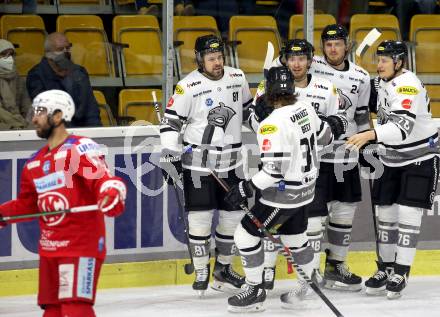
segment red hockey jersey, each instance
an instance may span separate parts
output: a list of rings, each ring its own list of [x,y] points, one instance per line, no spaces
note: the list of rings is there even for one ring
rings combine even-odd
[[[75,207],[97,204],[97,198],[102,184],[109,180],[117,180],[121,182],[120,178],[112,176],[109,172],[98,144],[88,138],[71,135],[61,144],[50,151],[47,145],[32,155],[25,165],[21,175],[20,188],[18,199],[7,202],[0,206],[0,215],[9,216],[39,212],[44,212],[69,209]],[[40,255],[51,257],[59,256],[64,257],[78,256],[104,258],[106,253],[105,244],[105,230],[104,215],[100,210],[76,213],[66,213],[49,216],[43,216],[39,218],[40,230],[39,251]]]

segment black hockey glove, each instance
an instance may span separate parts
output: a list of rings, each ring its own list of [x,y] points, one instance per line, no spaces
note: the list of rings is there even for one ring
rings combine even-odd
[[[183,170],[181,162],[181,158],[180,153],[167,149],[162,150],[160,161],[159,161],[165,181],[170,185],[172,185],[180,181],[182,177]]]
[[[346,118],[342,115],[335,115],[325,116],[321,114],[318,114],[319,118],[323,121],[327,122],[334,136],[334,139],[338,139],[339,137],[345,133],[348,125],[348,122]]]
[[[227,194],[226,194],[224,199],[226,203],[234,207],[234,209],[240,209],[240,206],[247,203],[247,199],[253,197],[254,190],[255,188],[251,181],[242,181],[237,184],[238,185],[233,186]]]
[[[255,107],[255,113],[257,117],[257,121],[260,122],[267,118],[273,111],[274,110],[273,106],[271,106],[266,103],[265,97],[263,94],[261,97],[257,99]]]

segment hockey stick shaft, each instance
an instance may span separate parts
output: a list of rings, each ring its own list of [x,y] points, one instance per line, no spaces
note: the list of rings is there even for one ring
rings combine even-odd
[[[371,207],[373,218],[373,225],[375,237],[375,242],[377,259],[379,263],[382,263],[382,260],[380,256],[379,245],[379,236],[376,211],[375,206],[373,202],[372,195],[373,184],[371,179],[369,179],[368,182],[369,182],[369,186],[371,201]]]
[[[256,218],[245,204],[241,204],[240,206],[245,213],[262,233],[271,241],[275,243],[280,245],[283,251],[283,255],[286,257],[288,264],[292,265],[296,270],[299,275],[304,279],[315,292],[325,303],[332,311],[335,315],[339,317],[344,317],[339,311],[331,302],[322,292],[319,288],[302,269],[293,259],[293,256],[291,251],[281,240],[274,237],[260,221]],[[212,171],[210,171],[211,174],[216,180],[223,188],[227,192],[231,191],[228,185]]]
[[[179,191],[177,187],[176,181],[173,180],[173,186],[175,190],[176,197],[181,218],[184,224],[184,231],[185,233],[187,250],[191,261],[189,270],[185,267],[185,273],[190,274],[194,271],[194,263],[192,254],[190,246],[189,235],[189,225],[186,217],[185,210],[185,203],[181,200],[179,195]],[[158,104],[156,95],[155,91],[152,91],[153,104],[155,109],[159,124],[162,120],[161,113],[159,104]],[[183,182],[182,187],[183,189]]]
[[[49,216],[61,214],[66,213],[75,213],[91,211],[98,210],[98,206],[96,205],[88,205],[84,206],[74,207],[72,208],[63,210],[47,212],[38,213],[34,213],[21,215],[12,216],[0,217],[0,221],[7,221],[23,219],[31,218],[35,218],[45,216]]]

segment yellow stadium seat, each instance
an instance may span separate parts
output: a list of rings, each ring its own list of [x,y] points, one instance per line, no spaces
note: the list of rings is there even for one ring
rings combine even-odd
[[[354,44],[353,51],[354,52],[359,44],[360,44],[371,29],[376,28],[383,33],[382,34],[372,47],[369,48],[361,58],[355,56],[355,62],[365,68],[369,73],[376,73],[377,67],[377,62],[375,59],[375,53],[378,45],[384,40],[400,40],[401,38],[399,27],[399,23],[397,19],[394,15],[386,14],[356,14],[351,17],[350,24],[350,37]]]
[[[429,15],[416,15],[412,17],[410,27],[410,40],[416,44],[415,49],[415,61],[416,71],[418,74],[423,73],[433,74],[434,73],[440,73],[440,63],[437,62],[438,54],[440,50],[440,15]]]
[[[97,101],[100,113],[101,123],[102,121],[103,126],[115,126],[116,122],[114,118],[111,110],[106,100],[104,95],[101,91],[97,90],[93,90],[93,93]]]
[[[119,15],[114,17],[113,22],[113,42],[128,44],[128,47],[122,49],[122,60],[124,73],[126,76],[149,75],[157,75],[162,73],[162,58],[161,35],[158,21],[155,16],[147,15]]]
[[[90,4],[94,4],[98,5],[102,3],[102,1],[98,0],[58,0],[60,5],[79,5]]]
[[[64,33],[72,44],[72,58],[74,62],[86,68],[90,76],[114,76],[114,72],[112,52],[105,32],[101,18],[95,15],[60,15],[57,19],[57,31]]]
[[[276,53],[281,49],[281,41],[276,22],[272,16],[232,16],[229,22],[229,40],[240,42],[232,52],[235,56],[235,65],[241,69],[246,73],[261,73],[265,59],[268,41],[272,42]]]
[[[156,113],[154,108],[152,95],[152,91],[155,91],[158,100],[161,105],[162,91],[159,89],[122,89],[119,94],[119,100],[118,115],[124,117],[129,116],[133,117],[137,120],[144,120],[152,124],[159,124]]]
[[[433,117],[438,118],[440,118],[440,85],[427,85],[425,86],[428,92],[428,94],[430,98],[430,106],[431,112]]]
[[[313,45],[315,49],[315,55],[322,55],[321,42],[321,35],[322,31],[327,25],[336,23],[335,19],[332,15],[328,14],[315,14],[314,17]],[[289,22],[289,36],[288,34],[289,39],[300,39],[304,38],[303,26],[304,24],[304,15],[291,15]]]
[[[18,73],[22,76],[25,76],[32,67],[39,62],[44,54],[44,42],[46,35],[45,26],[42,18],[37,15],[3,15],[0,20],[1,38],[6,39],[12,43],[19,45],[16,49],[16,61]]]
[[[186,74],[197,68],[194,51],[195,42],[198,37],[210,34],[219,35],[219,31],[217,27],[217,24],[214,18],[210,16],[174,16],[174,41],[179,41],[183,44],[177,47],[177,52],[180,68],[180,74]]]

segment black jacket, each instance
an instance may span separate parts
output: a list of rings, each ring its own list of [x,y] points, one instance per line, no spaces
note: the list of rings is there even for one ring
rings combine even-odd
[[[98,105],[93,93],[88,74],[85,68],[75,64],[70,74],[63,78],[58,76],[53,70],[49,64],[47,59],[43,57],[40,63],[36,65],[29,71],[26,82],[27,91],[31,99],[35,98],[40,93],[47,90],[56,89],[65,91],[71,95],[75,103],[75,114],[69,126],[72,127],[85,127],[102,126],[100,118]]]

